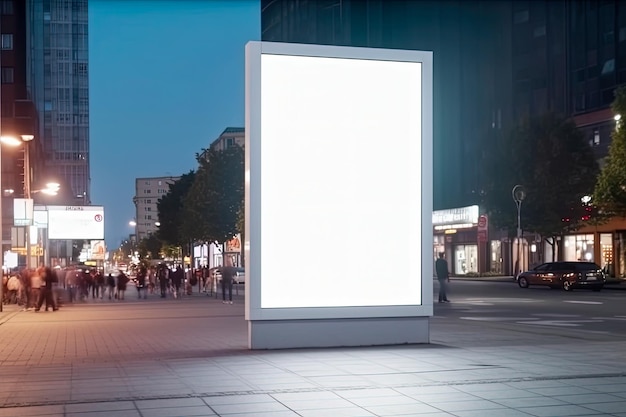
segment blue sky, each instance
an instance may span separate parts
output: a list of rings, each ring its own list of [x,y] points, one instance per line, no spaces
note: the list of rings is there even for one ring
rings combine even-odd
[[[109,250],[117,247],[134,229],[127,224],[135,215],[133,202],[135,178],[180,175],[196,168],[195,154],[205,148],[228,126],[244,126],[244,50],[246,42],[260,39],[260,1],[251,0],[90,0],[89,5],[91,190],[92,204],[105,206],[105,234]]]

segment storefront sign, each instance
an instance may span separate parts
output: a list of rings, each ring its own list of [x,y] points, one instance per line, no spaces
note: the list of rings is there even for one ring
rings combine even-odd
[[[487,215],[482,215],[478,218],[477,231],[477,237],[478,242],[486,242],[488,239],[488,220]]]
[[[479,211],[478,205],[477,205],[467,207],[433,211],[432,216],[432,222],[433,226],[455,224],[469,224],[475,225],[478,223]]]

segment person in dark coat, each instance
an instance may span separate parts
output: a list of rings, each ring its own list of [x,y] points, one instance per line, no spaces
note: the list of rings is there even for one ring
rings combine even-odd
[[[124,300],[124,298],[125,292],[127,288],[127,284],[130,280],[127,276],[127,275],[122,272],[121,271],[117,278],[117,286],[118,300]]]
[[[236,273],[236,271],[234,267],[227,265],[220,268],[223,300],[223,304],[233,304],[232,297],[232,293],[234,277]],[[226,300],[226,290],[228,290],[229,300]]]
[[[445,252],[439,253],[439,257],[436,261],[435,266],[437,277],[439,284],[439,303],[449,302],[447,295],[447,285],[450,281],[449,276],[448,264],[445,258]]]
[[[45,301],[46,306],[45,309],[47,312],[50,307],[53,311],[57,311],[58,309],[54,295],[53,290],[53,284],[57,282],[57,279],[55,274],[50,267],[43,267],[38,268],[38,272],[43,279],[44,284],[41,289],[40,296],[37,305],[35,309],[36,312],[40,311],[41,307]]]

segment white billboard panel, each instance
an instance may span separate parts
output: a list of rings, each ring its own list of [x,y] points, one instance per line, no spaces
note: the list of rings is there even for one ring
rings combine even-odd
[[[104,210],[103,206],[47,206],[48,214],[48,235],[49,239],[63,239],[104,240]]]
[[[428,52],[268,43],[248,44],[246,139],[246,228],[247,289],[250,301],[247,317],[251,319],[313,318],[432,315],[432,298],[424,296],[432,290],[432,54]]]

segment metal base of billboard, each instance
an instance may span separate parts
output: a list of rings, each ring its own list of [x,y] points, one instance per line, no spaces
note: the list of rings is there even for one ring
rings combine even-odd
[[[332,319],[282,320],[248,321],[248,343],[250,349],[275,349],[363,346],[415,344],[430,343],[429,317],[392,317],[384,318]]]

